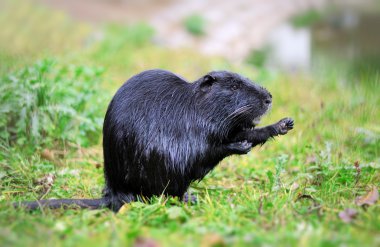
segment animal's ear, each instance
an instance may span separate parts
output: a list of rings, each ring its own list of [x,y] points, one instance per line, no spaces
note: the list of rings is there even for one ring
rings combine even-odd
[[[208,92],[210,89],[212,85],[216,80],[217,79],[213,76],[208,74],[206,75],[202,78],[202,80],[200,84],[200,89],[204,92]]]

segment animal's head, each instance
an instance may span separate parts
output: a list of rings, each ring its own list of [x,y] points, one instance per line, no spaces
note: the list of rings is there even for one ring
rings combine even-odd
[[[272,95],[263,87],[254,83],[247,78],[245,78],[235,73],[223,71],[215,71],[207,74],[195,82],[195,89],[197,92],[197,97],[202,103],[202,112],[211,113],[207,115],[213,116],[215,121],[219,121],[223,126],[227,126],[231,130],[236,130],[244,128],[249,128],[253,127],[259,123],[260,119],[268,110],[271,106],[272,102]]]

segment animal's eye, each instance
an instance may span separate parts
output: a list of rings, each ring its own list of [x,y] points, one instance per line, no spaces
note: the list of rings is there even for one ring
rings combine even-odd
[[[238,85],[234,84],[236,85],[232,85],[231,88],[233,90],[237,90],[239,88]]]

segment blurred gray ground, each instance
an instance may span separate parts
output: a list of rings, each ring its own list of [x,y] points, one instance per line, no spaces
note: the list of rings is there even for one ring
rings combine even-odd
[[[108,21],[124,23],[134,23],[143,21],[151,24],[156,30],[155,41],[161,45],[172,48],[181,47],[187,47],[195,49],[204,54],[222,56],[234,61],[241,61],[252,50],[261,48],[270,39],[273,30],[280,28],[279,33],[289,32],[286,27],[280,27],[292,16],[312,8],[321,9],[331,4],[340,5],[344,8],[353,6],[358,7],[370,6],[375,0],[236,0],[232,1],[226,0],[121,0],[40,0],[51,6],[66,11],[75,18],[95,23],[99,23]],[[183,25],[184,18],[197,13],[205,19],[205,34],[201,37],[196,37],[187,32]],[[306,34],[295,34],[301,36]]]

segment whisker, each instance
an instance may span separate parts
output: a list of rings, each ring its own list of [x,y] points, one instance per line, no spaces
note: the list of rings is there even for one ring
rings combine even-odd
[[[230,129],[229,126],[233,125],[236,123],[246,119],[249,116],[243,113],[246,113],[248,109],[249,111],[253,105],[254,106],[253,104],[247,104],[249,105],[245,105],[239,108],[230,114],[223,120],[221,122],[221,127],[220,125],[222,135],[225,136],[227,136]]]
[[[249,104],[244,106],[243,106],[239,108],[226,117],[223,121],[225,121],[232,117],[236,116],[234,115],[239,115],[249,109],[250,109],[250,107],[254,106],[253,104]]]

